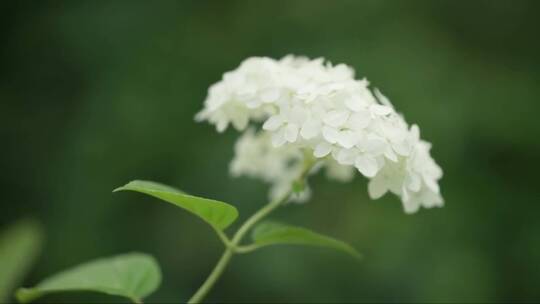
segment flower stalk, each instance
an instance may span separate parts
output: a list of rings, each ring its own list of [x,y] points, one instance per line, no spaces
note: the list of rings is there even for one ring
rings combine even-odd
[[[205,281],[193,296],[189,299],[188,303],[192,304],[201,303],[204,298],[215,284],[226,268],[234,254],[239,253],[247,253],[256,250],[258,246],[249,245],[245,246],[240,246],[240,243],[248,231],[258,222],[280,206],[289,200],[289,199],[294,192],[293,185],[291,185],[290,190],[280,198],[270,202],[247,219],[234,235],[230,242],[225,235],[221,233],[220,237],[223,241],[226,247],[224,252],[212,271]],[[299,182],[304,183],[309,173],[316,163],[316,160],[312,157],[304,157],[304,167],[298,178],[295,182]]]

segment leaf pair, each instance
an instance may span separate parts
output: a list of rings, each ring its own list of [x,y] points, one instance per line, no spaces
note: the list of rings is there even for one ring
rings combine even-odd
[[[150,195],[168,202],[180,207],[196,215],[212,226],[216,231],[221,231],[233,223],[238,218],[238,211],[234,206],[218,201],[189,195],[179,190],[169,186],[149,181],[133,181],[113,191],[119,191],[126,190],[138,192]],[[253,243],[250,247],[254,249],[270,245],[284,244],[308,245],[332,248],[342,251],[358,258],[360,255],[356,250],[349,245],[341,241],[322,235],[316,233],[306,229],[273,222],[266,222],[258,225],[253,231],[252,235]]]

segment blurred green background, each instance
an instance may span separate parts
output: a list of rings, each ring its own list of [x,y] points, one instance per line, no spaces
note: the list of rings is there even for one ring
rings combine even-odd
[[[540,141],[540,78],[539,1],[372,1],[5,1],[0,7],[0,167],[1,203],[0,230],[21,217],[34,217],[44,225],[46,238],[43,253],[23,283],[30,286],[51,273],[93,258],[136,250],[154,254],[163,268],[164,282],[149,302],[186,301],[202,282],[221,254],[222,244],[202,221],[172,206],[141,195],[127,193],[111,194],[112,189],[132,179],[150,179],[172,184],[194,194],[219,199],[237,205],[243,219],[266,202],[266,186],[256,181],[228,177],[228,166],[237,134],[232,129],[219,136],[210,125],[194,123],[193,116],[201,107],[208,87],[247,56],[281,57],[289,53],[326,58],[335,63],[348,63],[385,93],[410,122],[419,123],[423,137],[434,143],[433,155],[446,172],[441,184],[446,206],[442,209],[424,210],[413,216],[404,214],[397,198],[389,195],[376,202],[368,200],[365,180],[359,177],[349,184],[330,183],[322,176],[313,178],[314,198],[306,205],[291,205],[277,212],[272,218],[308,227],[350,242],[367,256],[359,265],[346,256],[329,250],[294,247],[273,247],[235,259],[208,298],[212,302],[504,302],[540,301],[540,190],[538,184]],[[46,296],[42,301],[111,301],[109,297],[84,294]]]

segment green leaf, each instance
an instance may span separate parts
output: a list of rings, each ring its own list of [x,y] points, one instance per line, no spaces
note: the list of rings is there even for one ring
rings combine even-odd
[[[130,253],[107,258],[99,259],[82,264],[54,275],[44,280],[34,287],[30,288],[20,288],[16,295],[18,300],[23,303],[29,302],[44,295],[51,293],[75,291],[90,291],[125,297],[137,303],[157,289],[161,281],[161,272],[157,263],[153,257],[142,253]]]
[[[223,230],[235,221],[238,216],[238,212],[235,207],[226,203],[214,200],[189,195],[179,190],[169,186],[154,182],[136,180],[114,190],[114,192],[128,190],[143,193],[155,197],[173,204],[182,208],[196,215],[212,226],[215,230]]]
[[[41,227],[35,222],[31,220],[21,220],[10,227],[0,235],[0,303],[7,303],[12,290],[19,285],[38,255],[41,250],[43,239],[43,235]]]
[[[270,245],[284,244],[305,245],[324,247],[335,249],[349,254],[356,258],[361,258],[361,254],[358,252],[351,246],[339,240],[313,232],[307,229],[283,224],[275,222],[263,222],[253,229],[252,238],[256,247],[262,247]]]

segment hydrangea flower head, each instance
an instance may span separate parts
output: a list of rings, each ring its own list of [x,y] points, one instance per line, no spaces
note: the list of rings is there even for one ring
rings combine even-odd
[[[235,147],[235,156],[231,164],[231,173],[236,176],[244,175],[260,179],[273,185],[269,194],[274,197],[285,193],[302,168],[302,160],[306,151],[319,161],[313,172],[324,168],[329,178],[345,181],[352,179],[356,171],[369,179],[368,192],[371,198],[377,199],[389,191],[400,197],[406,213],[414,213],[422,206],[426,208],[443,205],[438,183],[443,172],[430,155],[431,145],[420,138],[419,126],[415,125],[409,126],[401,115],[397,113],[388,99],[376,89],[372,91],[366,79],[355,80],[353,69],[343,64],[333,65],[321,59],[310,60],[304,57],[287,56],[279,60],[263,57],[254,57],[244,60],[236,70],[225,73],[222,80],[210,87],[203,110],[195,116],[198,121],[207,121],[215,126],[220,133],[230,125],[243,133]],[[303,201],[309,197],[309,189],[294,196],[292,200]]]

